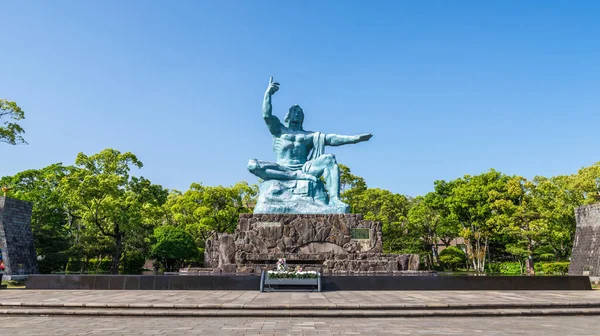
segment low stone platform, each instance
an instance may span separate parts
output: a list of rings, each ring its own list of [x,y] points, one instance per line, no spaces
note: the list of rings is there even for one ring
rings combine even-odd
[[[322,276],[322,291],[358,290],[369,291],[394,290],[459,290],[463,291],[486,290],[591,290],[591,285],[588,277],[579,276],[426,276],[411,272],[397,275],[346,275]],[[260,287],[260,277],[251,275],[219,275],[77,275],[30,275],[26,283],[26,289],[65,289],[126,290],[253,290],[258,291]]]
[[[0,299],[0,315],[50,315],[89,316],[189,317],[358,317],[421,317],[444,316],[529,316],[564,315],[600,315],[600,291],[478,291],[474,292],[454,291],[380,291],[376,292],[358,291],[309,293],[261,293],[257,291],[160,291],[64,291],[42,290],[4,290]]]

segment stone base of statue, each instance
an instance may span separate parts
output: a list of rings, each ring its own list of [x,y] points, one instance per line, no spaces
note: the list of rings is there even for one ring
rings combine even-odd
[[[268,180],[261,183],[259,190],[259,196],[254,211],[257,214],[340,214],[349,213],[349,205],[342,203],[331,203],[328,196],[323,183],[320,181],[315,182],[307,180]]]
[[[383,253],[381,223],[363,220],[361,214],[242,214],[238,222],[238,226],[234,234],[222,233],[206,241],[205,252],[205,267],[210,267],[221,273],[248,273],[261,274],[262,270],[273,270],[279,258],[285,258],[289,268],[301,267],[306,271],[315,271],[323,273],[394,273],[402,271],[416,271],[419,266],[419,256],[415,254],[391,254]]]

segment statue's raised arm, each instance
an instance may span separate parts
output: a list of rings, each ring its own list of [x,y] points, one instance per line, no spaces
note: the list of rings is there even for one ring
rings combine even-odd
[[[279,135],[281,131],[282,124],[278,118],[272,114],[272,106],[271,99],[272,95],[276,93],[279,89],[279,83],[273,81],[273,77],[270,77],[269,84],[264,96],[262,111],[264,119],[270,132],[274,135]]]

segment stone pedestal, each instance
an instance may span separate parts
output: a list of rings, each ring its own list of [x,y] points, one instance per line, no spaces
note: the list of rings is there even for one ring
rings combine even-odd
[[[37,273],[37,261],[30,221],[31,221],[32,204],[28,202],[0,196],[0,247],[2,251],[2,257],[5,269],[4,272],[6,278]]]
[[[381,223],[363,220],[361,214],[244,214],[240,216],[235,234],[222,233],[206,241],[205,256],[205,267],[212,267],[223,273],[259,273],[263,269],[274,269],[278,258],[286,258],[289,267],[301,266],[306,270],[313,270],[325,273],[333,272],[338,273],[394,272],[418,269],[419,263],[418,255],[400,255],[383,253]]]
[[[575,209],[575,213],[577,225],[568,275],[586,275],[596,277],[600,277],[600,204],[591,204],[593,205],[582,206]]]

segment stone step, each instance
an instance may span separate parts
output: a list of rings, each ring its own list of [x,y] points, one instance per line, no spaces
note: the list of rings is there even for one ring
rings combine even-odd
[[[0,316],[92,316],[163,317],[339,317],[369,317],[373,318],[396,317],[414,318],[421,317],[490,317],[527,316],[600,315],[600,308],[558,308],[536,309],[527,308],[517,309],[445,309],[423,310],[364,310],[360,309],[350,310],[295,310],[289,309],[267,310],[232,309],[231,310],[215,309],[190,310],[186,309],[175,310],[151,309],[108,309],[36,308],[0,308]]]
[[[600,309],[600,302],[574,302],[552,303],[502,303],[498,304],[490,303],[468,304],[438,304],[434,303],[424,304],[396,304],[392,303],[376,304],[351,304],[347,303],[337,304],[333,303],[315,304],[305,303],[283,304],[238,304],[234,303],[216,304],[179,304],[159,303],[155,304],[143,303],[134,303],[130,304],[118,303],[84,303],[68,302],[64,303],[50,302],[0,302],[0,309],[23,309],[82,310],[131,310],[190,311],[195,310],[200,311],[217,310],[226,311],[233,310],[237,311],[242,310],[253,311],[257,310],[266,311],[278,310],[301,311],[311,310],[315,311],[324,310],[394,311],[405,310],[409,311],[424,310],[428,311],[439,310],[510,310],[515,309],[519,310],[536,309]]]

